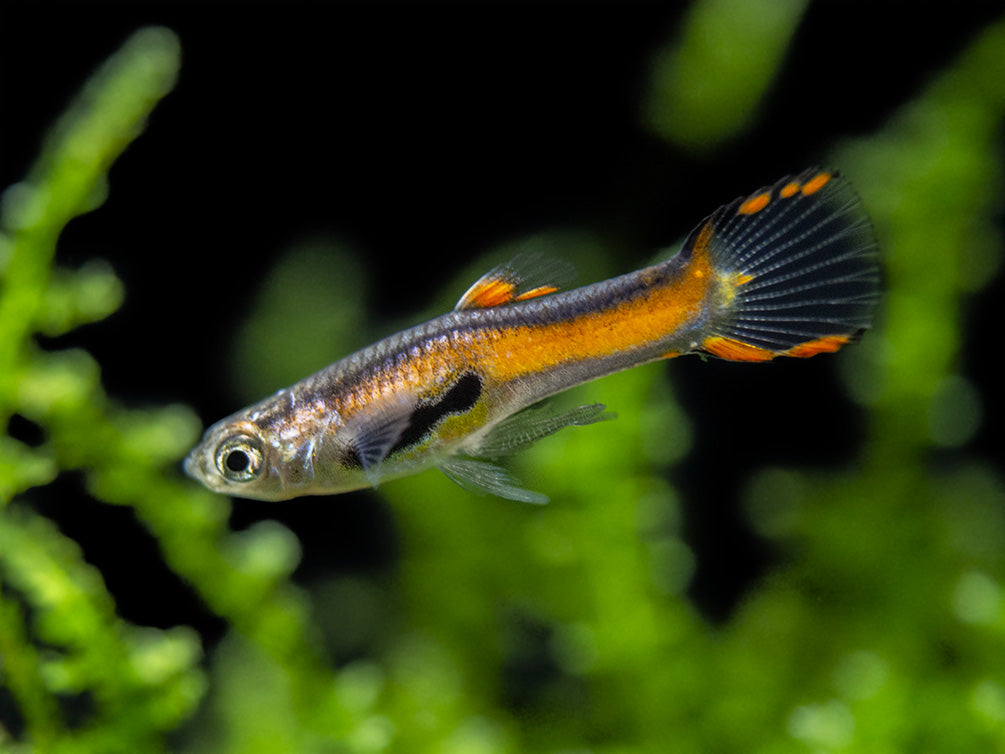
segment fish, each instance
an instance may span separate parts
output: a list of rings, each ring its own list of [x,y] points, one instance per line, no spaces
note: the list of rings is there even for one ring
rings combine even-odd
[[[584,382],[649,362],[693,354],[740,362],[766,362],[779,357],[804,358],[835,351],[856,340],[871,326],[880,291],[879,253],[871,222],[849,182],[835,170],[812,168],[719,207],[688,235],[677,253],[658,264],[580,288],[564,290],[567,268],[526,257],[490,270],[463,294],[453,311],[387,337],[212,425],[184,462],[185,472],[215,492],[264,501],[360,490],[435,467],[467,490],[530,503],[546,503],[545,494],[524,488],[498,460],[564,428],[587,425],[614,418],[600,402],[562,411],[545,399]]]

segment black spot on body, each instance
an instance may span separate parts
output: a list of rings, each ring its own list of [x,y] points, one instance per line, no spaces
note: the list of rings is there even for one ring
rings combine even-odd
[[[482,393],[482,381],[478,374],[466,373],[435,403],[418,405],[413,411],[408,426],[388,454],[417,443],[439,423],[447,415],[463,413],[473,408]]]

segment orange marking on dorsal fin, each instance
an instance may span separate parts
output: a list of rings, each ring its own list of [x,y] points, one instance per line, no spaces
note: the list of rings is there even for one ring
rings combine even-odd
[[[477,280],[464,294],[455,306],[455,310],[489,308],[523,301],[551,294],[561,289],[562,285],[575,275],[571,266],[556,260],[543,259],[537,255],[519,255],[509,263],[494,268]]]
[[[825,172],[821,172],[801,186],[801,190],[804,195],[810,195],[817,192],[827,184],[832,177],[830,173]]]
[[[764,192],[749,198],[741,204],[738,211],[740,214],[749,215],[754,214],[762,210],[769,204],[771,197],[769,192]]]
[[[462,297],[455,308],[459,309],[488,308],[508,303],[513,300],[516,287],[513,282],[502,278],[486,276],[478,280]]]
[[[836,352],[843,346],[850,342],[849,336],[826,336],[799,345],[792,348],[785,352],[783,355],[800,358],[807,358],[820,353],[825,353]]]
[[[713,336],[705,339],[702,346],[707,352],[724,359],[739,361],[761,362],[773,359],[777,354],[770,350],[747,344],[735,339],[721,336]]]
[[[513,301],[522,301],[540,296],[551,294],[559,290],[560,289],[556,286],[545,285],[534,288],[514,297]]]

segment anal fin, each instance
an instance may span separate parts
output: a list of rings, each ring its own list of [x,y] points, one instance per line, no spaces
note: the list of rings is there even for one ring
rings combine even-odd
[[[377,407],[361,413],[351,424],[354,434],[353,444],[360,463],[370,484],[376,487],[383,474],[383,463],[410,424],[414,406],[414,395],[401,393],[394,398],[386,400]]]
[[[507,418],[491,429],[478,447],[475,455],[494,458],[508,454],[521,449],[568,426],[581,426],[617,418],[615,413],[605,413],[606,406],[600,403],[584,405],[559,413],[551,403],[542,403],[522,410]]]
[[[450,479],[464,488],[479,494],[490,494],[509,499],[536,504],[547,503],[547,495],[522,488],[507,470],[479,458],[494,458],[508,454],[525,447],[568,426],[580,426],[616,418],[616,414],[606,413],[604,404],[590,404],[559,412],[549,402],[520,411],[504,420],[490,430],[478,447],[471,451],[477,458],[455,456],[442,461],[438,467]]]
[[[517,481],[504,469],[488,462],[462,457],[453,457],[441,462],[438,467],[449,479],[465,489],[476,494],[489,494],[508,499],[535,504],[546,504],[549,499],[546,495],[519,487]]]

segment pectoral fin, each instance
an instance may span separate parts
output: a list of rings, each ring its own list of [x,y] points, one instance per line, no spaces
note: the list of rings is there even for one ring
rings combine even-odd
[[[370,483],[376,487],[382,475],[382,464],[409,427],[414,407],[414,401],[411,396],[399,395],[395,400],[385,402],[380,406],[364,413],[354,421],[354,447],[360,463]]]

